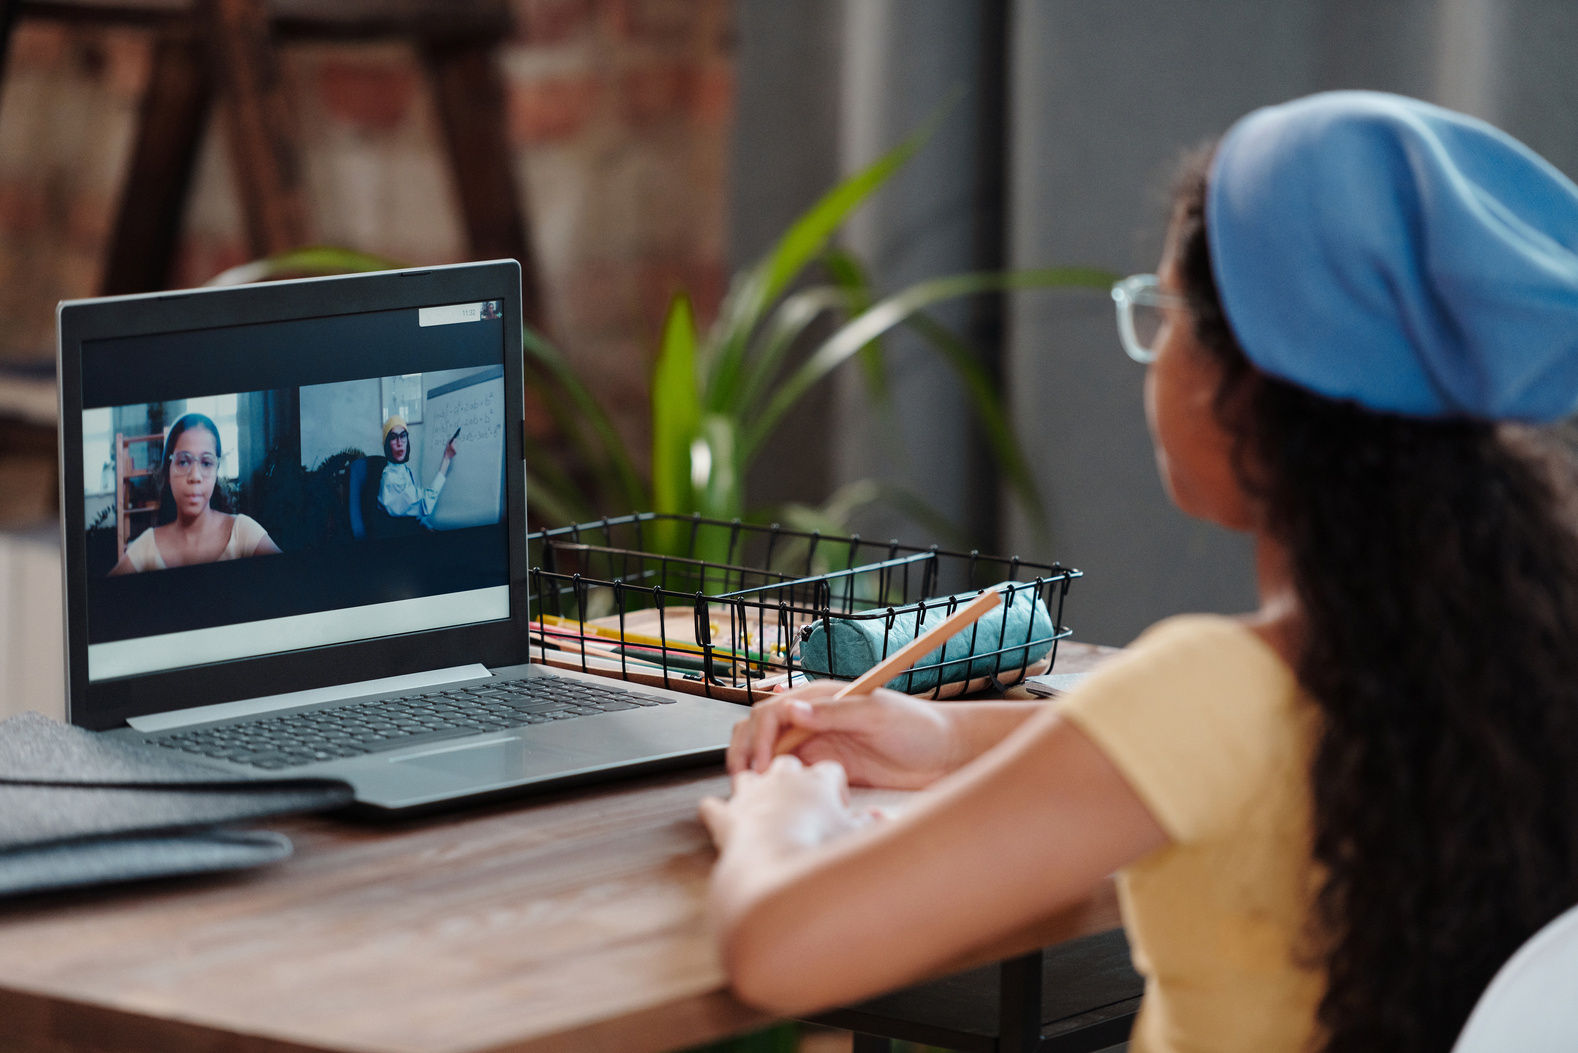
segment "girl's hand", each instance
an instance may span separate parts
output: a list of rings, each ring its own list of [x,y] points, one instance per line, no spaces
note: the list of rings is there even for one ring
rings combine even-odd
[[[714,797],[703,798],[699,807],[701,817],[720,853],[739,836],[748,836],[770,855],[777,856],[816,846],[859,828],[872,819],[872,814],[859,815],[850,811],[846,772],[837,763],[825,761],[806,767],[796,757],[785,755],[774,760],[763,774],[745,769],[732,778],[732,797],[727,801]]]
[[[779,736],[798,727],[814,734],[791,753],[805,763],[837,761],[853,784],[908,789],[923,788],[958,766],[954,723],[944,707],[886,689],[838,700],[831,698],[844,684],[824,680],[769,699],[754,706],[748,718],[736,725],[727,754],[728,770],[732,773],[768,771]]]

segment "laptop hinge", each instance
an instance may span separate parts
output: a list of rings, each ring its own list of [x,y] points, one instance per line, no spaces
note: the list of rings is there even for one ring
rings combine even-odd
[[[373,694],[391,694],[424,688],[489,678],[492,674],[484,665],[474,664],[384,678],[145,715],[129,718],[126,723],[138,732],[155,732],[215,721]]]

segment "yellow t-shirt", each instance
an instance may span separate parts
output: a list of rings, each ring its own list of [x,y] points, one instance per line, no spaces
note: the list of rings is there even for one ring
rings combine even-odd
[[[1125,653],[1064,696],[1060,711],[1090,737],[1116,765],[1171,838],[1172,844],[1126,867],[1117,877],[1120,901],[1137,971],[1146,977],[1146,993],[1129,1048],[1135,1053],[1305,1053],[1315,1033],[1314,1013],[1324,990],[1324,972],[1309,963],[1313,946],[1308,920],[1320,874],[1310,855],[1309,763],[1319,721],[1318,708],[1299,690],[1293,670],[1253,632],[1225,617],[1194,615],[1167,619],[1148,630]]]

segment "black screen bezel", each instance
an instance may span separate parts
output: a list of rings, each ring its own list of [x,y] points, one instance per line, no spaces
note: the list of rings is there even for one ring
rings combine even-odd
[[[116,728],[136,716],[472,663],[493,667],[525,663],[529,656],[525,478],[522,447],[524,407],[519,263],[508,260],[221,288],[64,302],[57,309],[57,366],[60,396],[59,435],[65,634],[67,720],[92,731]],[[503,300],[503,362],[505,373],[509,617],[503,620],[222,662],[92,683],[88,679],[86,548],[82,466],[82,349],[85,341],[481,301]]]

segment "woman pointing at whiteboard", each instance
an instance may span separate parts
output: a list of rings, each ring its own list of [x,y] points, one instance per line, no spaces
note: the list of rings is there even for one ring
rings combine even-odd
[[[445,482],[449,466],[456,453],[455,441],[460,429],[445,446],[440,464],[430,487],[422,488],[409,464],[410,438],[406,423],[402,417],[393,414],[383,425],[383,441],[387,462],[381,477],[378,500],[380,507],[391,516],[425,518],[433,513]]]

